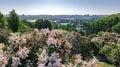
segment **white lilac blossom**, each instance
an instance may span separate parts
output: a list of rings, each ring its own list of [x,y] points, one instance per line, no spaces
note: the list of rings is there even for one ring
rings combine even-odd
[[[18,56],[23,59],[27,57],[28,57],[29,52],[30,50],[24,46],[23,48],[19,47],[19,49],[17,53]]]

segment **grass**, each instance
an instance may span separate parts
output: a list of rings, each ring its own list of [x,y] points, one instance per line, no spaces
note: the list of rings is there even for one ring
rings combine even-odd
[[[111,67],[115,67],[115,66],[108,64],[104,62],[97,62],[97,66],[98,65],[97,67]]]

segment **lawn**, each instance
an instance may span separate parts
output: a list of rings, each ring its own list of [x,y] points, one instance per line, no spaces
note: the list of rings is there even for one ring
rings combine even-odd
[[[96,67],[115,67],[115,66],[108,64],[104,62],[97,62],[98,66]]]

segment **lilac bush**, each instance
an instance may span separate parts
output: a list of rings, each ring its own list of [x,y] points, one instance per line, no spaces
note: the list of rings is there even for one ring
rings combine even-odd
[[[35,30],[30,32],[26,32],[22,34],[18,33],[9,33],[11,34],[7,37],[9,38],[8,41],[9,42],[8,45],[3,44],[5,43],[0,43],[0,67],[94,67],[92,66],[97,67],[96,64],[97,61],[96,60],[86,61],[82,60],[82,58],[81,54],[72,55],[71,52],[71,48],[73,47],[72,43],[69,42],[68,37],[65,33],[64,31],[60,30],[53,30],[49,31],[49,29],[40,29],[42,30],[35,29]],[[68,56],[71,55],[73,56]]]

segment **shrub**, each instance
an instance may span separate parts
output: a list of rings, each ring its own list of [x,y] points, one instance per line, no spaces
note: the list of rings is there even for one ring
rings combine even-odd
[[[32,67],[47,67],[45,66],[52,67],[94,67],[92,66],[97,67],[96,60],[97,59],[90,60],[92,61],[87,62],[83,60],[81,54],[75,54],[70,57],[70,53],[72,46],[72,44],[68,41],[66,36],[63,31],[57,30],[53,30],[49,31],[48,29],[40,29],[42,30],[35,29],[35,30],[31,32],[27,32],[22,34],[16,33],[11,33],[9,37],[9,44],[7,47],[4,43],[0,43],[0,62],[0,67]]]

